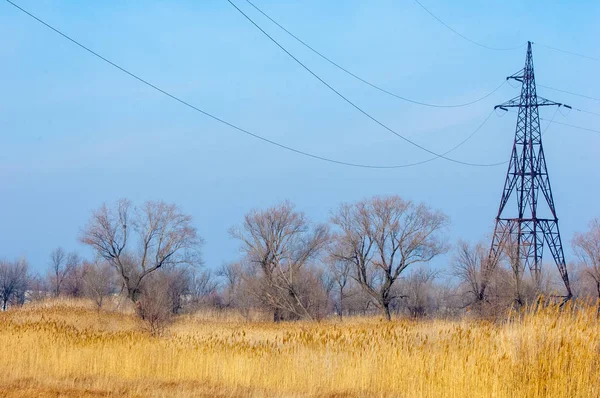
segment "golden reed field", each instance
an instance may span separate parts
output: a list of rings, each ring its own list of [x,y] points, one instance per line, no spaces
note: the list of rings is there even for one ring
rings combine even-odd
[[[59,302],[33,305],[0,314],[0,396],[9,397],[280,397],[600,397],[600,325],[595,308],[546,308],[535,312],[509,316],[505,322],[492,323],[480,321],[399,320],[388,323],[372,318],[289,323],[249,322],[234,318],[181,317],[159,338],[142,331],[134,316],[113,312],[97,312],[82,302]]]

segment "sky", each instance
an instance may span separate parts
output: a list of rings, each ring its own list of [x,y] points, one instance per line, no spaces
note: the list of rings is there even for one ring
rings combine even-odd
[[[506,167],[469,167],[439,159],[419,166],[391,170],[359,169],[321,162],[277,148],[238,132],[176,102],[96,58],[0,0],[0,258],[27,257],[33,270],[44,273],[52,250],[59,246],[92,257],[92,253],[76,239],[94,209],[123,197],[139,205],[148,200],[162,200],[180,205],[204,239],[203,255],[207,268],[239,259],[239,245],[227,233],[250,209],[263,209],[288,199],[315,222],[326,222],[339,204],[380,195],[398,195],[443,211],[450,217],[449,242],[490,240],[506,174]],[[429,159],[431,155],[399,139],[343,101],[260,33],[225,0],[191,1],[118,1],[14,0],[17,4],[116,63],[199,108],[267,138],[304,151],[349,162],[377,164],[403,164]],[[350,71],[393,92],[418,101],[446,104],[468,102],[486,95],[524,65],[525,48],[496,52],[473,44],[444,27],[412,0],[335,1],[299,0],[253,2],[289,30]],[[598,98],[600,85],[597,73],[600,62],[550,50],[545,45],[600,58],[600,3],[596,1],[460,1],[420,0],[429,10],[462,35],[491,47],[514,47],[532,40],[537,83]],[[485,100],[461,108],[430,108],[411,104],[378,92],[339,71],[286,35],[242,0],[234,2],[292,53],[337,90],[398,133],[433,151],[445,152],[471,134],[500,103],[519,95],[519,86],[506,84]],[[599,134],[552,123],[544,136],[544,146],[568,263],[574,259],[570,243],[574,233],[585,230],[590,219],[600,216],[598,173]],[[495,112],[472,139],[448,156],[467,162],[490,163],[508,161],[513,142],[516,114]],[[600,130],[600,116],[574,111],[541,109],[541,118]],[[600,102],[538,87],[539,96],[600,114]],[[451,253],[436,260],[442,265],[451,260]],[[543,260],[553,267],[549,251]]]

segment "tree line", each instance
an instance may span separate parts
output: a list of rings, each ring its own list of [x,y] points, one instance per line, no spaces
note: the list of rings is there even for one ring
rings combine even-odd
[[[123,297],[132,305],[138,315],[155,329],[173,314],[205,308],[234,310],[246,316],[254,311],[271,314],[273,321],[292,320],[379,313],[389,320],[395,313],[416,316],[457,316],[470,312],[488,316],[534,301],[541,295],[551,296],[558,288],[552,264],[546,264],[542,276],[534,279],[521,266],[508,241],[498,262],[490,267],[487,245],[483,243],[449,242],[446,234],[450,223],[446,215],[422,203],[416,203],[397,196],[384,196],[343,204],[333,211],[327,223],[315,223],[289,201],[269,208],[249,211],[240,223],[229,229],[230,236],[239,242],[240,254],[238,260],[215,269],[203,266],[201,251],[203,242],[192,223],[191,217],[172,204],[150,201],[138,206],[123,198],[110,206],[105,204],[93,212],[78,236],[79,241],[93,249],[94,259],[86,260],[59,247],[50,253],[46,275],[31,274],[26,260],[0,261],[0,297],[3,310],[32,301],[62,296],[88,297],[100,308],[116,297]],[[575,295],[600,299],[600,219],[591,222],[587,231],[575,235],[572,242],[578,260],[569,266]],[[448,266],[433,270],[428,265],[435,257],[450,252]]]

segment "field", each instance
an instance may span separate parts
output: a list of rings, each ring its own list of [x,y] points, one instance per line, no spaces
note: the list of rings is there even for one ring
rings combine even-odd
[[[374,318],[361,318],[338,321],[283,323],[249,322],[233,317],[226,318],[191,316],[180,317],[161,337],[154,337],[143,331],[133,315],[95,310],[83,302],[61,302],[29,306],[0,314],[0,397],[99,397],[116,396],[139,397],[233,397],[237,396],[330,397],[600,397],[600,325],[594,308],[574,309],[545,309],[529,314],[515,315],[500,323],[476,321],[425,321],[397,320],[390,323]]]

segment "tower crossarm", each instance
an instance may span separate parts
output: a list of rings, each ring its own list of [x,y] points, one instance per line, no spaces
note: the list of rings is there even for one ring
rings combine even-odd
[[[546,223],[553,222],[558,222],[558,219],[550,218],[508,218],[498,217],[497,219],[498,221],[511,222],[542,222]]]
[[[494,109],[501,109],[506,111],[508,107],[509,108],[524,108],[544,106],[556,106],[560,107],[563,106],[567,108],[571,109],[571,106],[565,104],[552,101],[538,96],[536,103],[523,103],[523,102],[520,96],[511,99],[502,104],[494,106]]]

